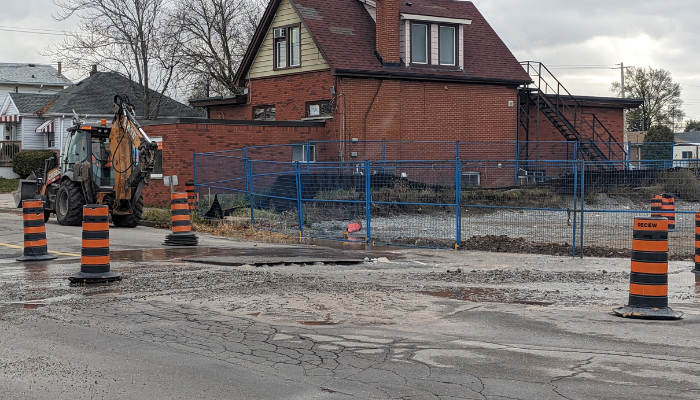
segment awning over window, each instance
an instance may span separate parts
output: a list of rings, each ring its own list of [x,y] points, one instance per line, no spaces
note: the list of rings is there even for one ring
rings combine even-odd
[[[54,131],[54,120],[47,120],[42,124],[38,127],[35,130],[36,133],[53,133]]]
[[[4,116],[0,116],[0,122],[4,123],[21,122],[21,116],[17,115],[6,115]]]

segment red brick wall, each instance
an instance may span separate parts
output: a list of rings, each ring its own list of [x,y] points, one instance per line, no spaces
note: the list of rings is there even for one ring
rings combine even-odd
[[[339,90],[347,99],[345,139],[374,140],[443,141],[477,142],[488,141],[512,141],[516,139],[517,106],[509,107],[507,102],[512,101],[517,104],[518,89],[509,89],[503,86],[386,80],[344,78],[339,81]],[[454,150],[448,149],[451,153],[447,157],[442,148],[434,146],[415,146],[409,150],[407,145],[399,154],[388,154],[388,158],[413,159],[441,159],[454,158]],[[497,159],[505,157],[512,158],[512,151],[506,155],[496,146],[482,153],[478,157]],[[335,123],[342,117],[339,109]],[[427,148],[434,149],[432,153]]]
[[[257,145],[261,146],[294,143],[303,143],[309,140],[323,140],[325,127],[247,126],[203,124],[170,124],[166,125],[145,126],[144,129],[150,137],[163,137],[163,175],[178,175],[179,186],[175,190],[184,191],[185,182],[193,178],[193,152],[210,152],[235,149]],[[229,179],[238,172],[242,174],[242,162],[235,159],[208,157],[197,161],[200,167],[205,168],[210,180]],[[153,179],[144,191],[144,201],[147,206],[168,206],[170,201],[169,191],[160,179]],[[259,155],[265,159],[274,159],[278,161],[291,161],[290,148],[272,148],[257,151]],[[259,164],[255,168],[264,168],[264,164]],[[233,155],[242,156],[242,153]]]
[[[212,107],[209,116],[214,119],[247,120],[253,119],[252,107],[267,105],[276,106],[276,121],[291,120],[299,120],[306,117],[306,102],[331,99],[330,87],[334,85],[335,80],[328,71],[317,72],[289,75],[260,79],[255,79],[247,83],[249,90],[249,105]]]

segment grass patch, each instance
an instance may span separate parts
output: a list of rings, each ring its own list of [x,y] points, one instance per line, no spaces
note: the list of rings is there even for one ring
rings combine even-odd
[[[9,193],[17,189],[19,184],[19,179],[10,179],[0,178],[0,193]]]

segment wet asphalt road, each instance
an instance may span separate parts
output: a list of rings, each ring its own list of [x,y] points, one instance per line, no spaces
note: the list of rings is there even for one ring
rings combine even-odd
[[[48,224],[49,249],[63,253],[55,262],[20,263],[13,261],[21,252],[22,232],[20,217],[0,213],[0,383],[0,399],[158,398],[305,399],[321,398],[510,399],[699,399],[700,343],[700,311],[693,282],[678,286],[674,310],[686,312],[684,320],[669,322],[629,320],[610,316],[611,298],[620,297],[626,283],[615,284],[629,264],[623,260],[577,260],[521,255],[379,249],[373,252],[252,243],[200,235],[201,249],[164,249],[161,243],[167,232],[149,228],[110,230],[114,269],[126,276],[122,284],[89,288],[67,286],[65,277],[79,268],[75,255],[80,251],[80,229]],[[541,294],[543,285],[560,285],[549,306],[498,301],[484,291],[482,301],[462,301],[419,294],[428,287],[447,292],[470,283],[475,286],[522,287]],[[258,305],[261,315],[247,299],[255,297],[286,304],[303,298],[320,310],[306,321],[276,313],[273,305]],[[390,262],[337,265],[333,261],[361,259],[387,256]],[[567,302],[576,292],[590,291],[590,300],[577,305]],[[514,262],[521,268],[541,272],[512,274]],[[476,271],[453,275],[456,268]],[[509,271],[493,279],[492,271]],[[604,285],[615,293],[602,295]],[[363,316],[350,312],[362,308]],[[344,306],[346,314],[334,314]],[[679,272],[685,265],[673,264]]]

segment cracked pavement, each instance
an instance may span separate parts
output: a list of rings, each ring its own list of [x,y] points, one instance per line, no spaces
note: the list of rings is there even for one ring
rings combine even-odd
[[[700,398],[699,308],[695,283],[687,281],[683,271],[690,263],[675,263],[671,306],[687,314],[679,321],[643,321],[613,317],[609,309],[625,301],[627,260],[577,259],[538,256],[401,249],[329,249],[321,247],[264,245],[201,235],[202,247],[227,250],[213,255],[200,250],[167,254],[159,247],[166,232],[142,227],[129,231],[113,229],[113,269],[124,276],[122,283],[92,287],[68,286],[64,278],[78,267],[75,259],[64,255],[55,262],[27,264],[13,262],[18,249],[0,246],[0,399],[162,398],[329,399],[361,398],[376,399],[688,399]],[[79,229],[48,224],[49,246],[67,253],[79,251]],[[22,243],[20,229],[10,228],[0,234],[0,243]],[[0,223],[10,227],[16,217],[0,213]],[[336,266],[332,259],[353,259],[359,263]],[[301,251],[310,263],[295,263],[293,255]],[[290,253],[286,264],[270,260]],[[237,260],[236,266],[227,266],[227,257]]]

